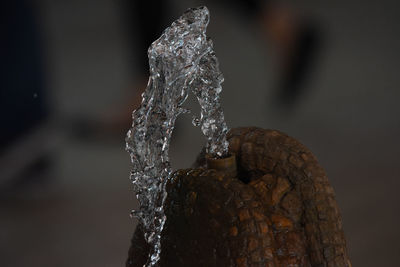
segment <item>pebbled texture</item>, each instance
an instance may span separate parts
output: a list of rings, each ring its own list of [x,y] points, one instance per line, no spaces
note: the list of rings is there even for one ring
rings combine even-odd
[[[177,171],[167,187],[168,195],[165,208],[167,219],[161,242],[162,248],[160,266],[351,266],[347,252],[340,214],[334,196],[334,192],[324,171],[310,151],[296,140],[278,131],[252,127],[232,129],[228,135],[230,153],[235,154],[237,159],[238,177],[232,177],[220,172],[204,169],[204,154],[200,154],[197,163],[198,168]],[[143,266],[146,262],[149,248],[144,240],[140,225],[135,231],[126,266]]]

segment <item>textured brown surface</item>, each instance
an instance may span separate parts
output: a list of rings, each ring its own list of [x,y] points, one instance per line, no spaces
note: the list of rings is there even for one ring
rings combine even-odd
[[[168,185],[168,195],[166,207],[167,220],[163,234],[162,245],[161,266],[350,266],[342,226],[341,219],[332,188],[329,183],[325,173],[309,150],[297,141],[281,132],[256,128],[239,128],[231,130],[229,134],[230,152],[236,155],[238,172],[237,178],[216,171],[202,168],[177,171],[174,178]],[[142,229],[138,227],[133,237],[127,266],[141,266],[145,263],[148,253],[148,246],[144,243]],[[197,164],[203,165],[205,160],[200,156]]]

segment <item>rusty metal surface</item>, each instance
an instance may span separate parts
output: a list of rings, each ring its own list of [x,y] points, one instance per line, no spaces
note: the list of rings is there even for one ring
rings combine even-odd
[[[163,234],[160,266],[351,266],[346,249],[346,244],[339,211],[334,196],[334,192],[328,181],[324,171],[310,151],[296,140],[278,131],[255,128],[237,128],[231,130],[228,136],[231,153],[236,155],[238,176],[234,177],[226,173],[206,168],[204,155],[198,159],[199,168],[177,171],[173,180],[168,185],[168,196],[166,208],[167,220]],[[142,230],[138,226],[132,240],[127,266],[143,266],[146,261],[149,249],[144,241]]]

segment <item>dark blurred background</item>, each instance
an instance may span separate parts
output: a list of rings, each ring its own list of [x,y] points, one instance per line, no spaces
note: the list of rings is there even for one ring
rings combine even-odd
[[[222,100],[228,127],[249,126],[278,129],[298,139],[313,151],[326,171],[335,190],[342,213],[349,251],[354,266],[398,266],[399,239],[400,161],[400,113],[399,66],[400,28],[397,1],[320,1],[312,0],[290,1],[196,1],[62,0],[2,1],[0,12],[1,29],[0,120],[0,257],[2,266],[123,266],[136,220],[129,218],[130,210],[138,206],[129,179],[130,164],[128,155],[124,150],[124,138],[130,122],[130,113],[138,104],[147,79],[146,47],[189,6],[207,5],[212,15],[207,34],[212,38],[224,77]],[[199,130],[191,125],[191,115],[183,115],[178,120],[171,151],[173,168],[189,167],[205,141]],[[197,104],[192,100],[187,103],[197,112]]]

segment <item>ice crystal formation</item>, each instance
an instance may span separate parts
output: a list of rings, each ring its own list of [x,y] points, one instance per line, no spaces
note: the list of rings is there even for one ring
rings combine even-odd
[[[166,182],[171,178],[172,174],[168,153],[173,129],[177,116],[186,111],[182,106],[188,95],[189,91],[193,92],[197,98],[201,107],[200,118],[194,118],[194,124],[200,127],[207,140],[206,149],[209,154],[215,157],[222,157],[227,154],[228,144],[226,138],[227,128],[220,103],[219,95],[222,89],[223,76],[219,69],[218,61],[213,50],[212,41],[206,35],[206,30],[209,20],[209,11],[205,6],[188,10],[168,28],[164,31],[160,38],[153,42],[148,51],[150,74],[148,84],[142,96],[141,106],[131,114],[133,118],[132,128],[127,132],[126,147],[130,154],[133,167],[131,174],[131,179],[141,208],[132,212],[144,227],[145,239],[153,248],[149,256],[147,266],[156,266],[159,259],[161,250],[161,234],[166,219],[163,206],[167,195],[165,188]]]

